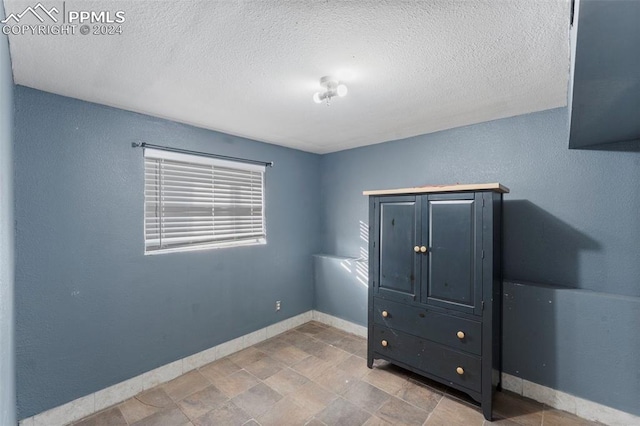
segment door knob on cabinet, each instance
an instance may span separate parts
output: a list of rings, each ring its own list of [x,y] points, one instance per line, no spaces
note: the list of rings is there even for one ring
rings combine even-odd
[[[462,375],[464,374],[464,369],[461,367],[457,367],[456,370],[457,374]]]
[[[424,253],[427,252],[427,247],[425,246],[421,246],[420,248],[420,252]]]
[[[464,339],[465,337],[465,333],[462,331],[458,331],[457,334],[456,334],[459,339]]]
[[[420,248],[419,246],[415,246],[414,249],[414,250],[416,253],[420,252]]]
[[[382,311],[381,315],[383,316],[381,317],[387,318],[389,314],[388,313],[385,309],[384,311]]]
[[[388,342],[386,340],[382,340],[381,343],[381,344],[383,347],[387,347],[388,346]]]

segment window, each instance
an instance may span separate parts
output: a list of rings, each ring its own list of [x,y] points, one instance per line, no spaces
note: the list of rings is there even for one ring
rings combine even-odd
[[[145,176],[144,215],[145,254],[248,244],[262,244],[266,242],[264,210],[264,166],[146,148],[144,152]]]

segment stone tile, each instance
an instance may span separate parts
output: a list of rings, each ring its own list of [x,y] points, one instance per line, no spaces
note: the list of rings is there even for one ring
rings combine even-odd
[[[114,407],[109,409],[88,417],[80,422],[74,423],[74,426],[127,426],[128,424],[122,413],[118,407]]]
[[[484,423],[484,417],[480,412],[461,402],[449,398],[444,396],[429,416],[425,424],[429,426],[482,426]]]
[[[600,425],[600,423],[595,422],[584,419],[572,414],[562,411],[554,409],[550,409],[545,407],[545,411],[543,413],[543,425],[548,426],[556,425],[571,426],[591,426]]]
[[[639,417],[629,413],[591,401],[582,398],[576,397],[576,415],[589,420],[596,421],[601,421],[602,423],[616,425],[639,425],[640,421]]]
[[[247,421],[251,420],[252,417],[230,401],[222,406],[209,412],[193,421],[194,425],[199,426],[241,425],[245,424]]]
[[[382,359],[374,359],[373,364],[373,368],[389,368],[393,366],[393,364],[386,360]]]
[[[290,426],[305,425],[306,421],[314,414],[307,408],[299,405],[290,398],[285,397],[279,401],[258,419],[259,424],[263,426],[283,426],[290,425]]]
[[[318,414],[316,416],[317,419],[329,425],[352,426],[360,426],[369,419],[371,415],[350,402],[342,398],[337,398]]]
[[[267,338],[271,338],[279,335],[289,330],[293,327],[292,320],[288,319],[266,327]]]
[[[266,356],[267,357],[262,358],[255,362],[245,366],[245,370],[262,380],[264,380],[281,370],[282,370],[283,366],[281,363],[270,357]]]
[[[271,354],[271,357],[284,364],[285,365],[290,366],[299,362],[308,356],[309,354],[298,348],[294,346],[287,346],[280,349]]]
[[[330,368],[333,368],[333,365],[314,356],[311,355],[306,358],[298,363],[294,364],[291,368],[295,370],[306,377],[313,380],[320,375]]]
[[[494,398],[494,404],[493,408],[494,412],[500,417],[514,421],[517,423],[528,426],[538,426],[542,424],[543,410],[543,404],[531,400],[523,398],[515,394],[508,392],[496,392]]]
[[[241,393],[256,385],[261,381],[244,370],[240,370],[226,377],[219,378],[211,381],[213,385],[228,397],[232,398]]]
[[[374,368],[361,379],[379,388],[392,395],[398,392],[403,387],[406,382],[406,376],[400,371],[391,367],[385,367],[381,368]]]
[[[325,423],[315,418],[313,418],[306,423],[305,422],[305,426],[327,426]]]
[[[310,339],[310,337],[309,336],[302,333],[300,333],[294,330],[291,330],[291,331],[284,333],[281,335],[279,337],[293,345],[298,344],[302,342]]]
[[[523,380],[523,385],[522,394],[525,398],[529,398],[560,410],[572,413],[576,413],[576,400],[575,396],[525,380]]]
[[[287,332],[281,334],[270,339],[271,340],[280,344],[284,344],[291,345],[293,344],[289,341],[290,337],[288,339],[287,336],[289,334],[296,334],[301,335],[304,337],[308,337],[303,335],[292,330],[288,330]],[[261,350],[257,345],[256,346],[257,349]]]
[[[513,421],[509,419],[505,419],[498,416],[494,414],[493,419],[493,421],[489,422],[486,420],[484,420],[483,426],[490,426],[494,425],[505,426],[521,426],[520,424]]]
[[[308,382],[289,396],[296,404],[310,409],[314,414],[320,411],[333,401],[338,398],[338,395],[323,388],[319,385],[313,382]]]
[[[191,371],[213,362],[217,359],[217,347],[212,347],[207,349],[200,352],[194,354],[183,359],[183,373]]]
[[[263,382],[279,393],[284,396],[289,394],[297,390],[301,386],[308,382],[308,379],[293,370],[289,368],[286,367]]]
[[[162,388],[172,400],[177,401],[182,399],[190,394],[209,386],[209,382],[201,373],[196,370],[194,370],[175,379],[163,385]]]
[[[266,340],[267,338],[266,327],[256,331],[242,336],[243,342],[243,347],[250,347]]]
[[[132,426],[164,426],[179,425],[181,426],[189,423],[189,419],[185,415],[177,406],[159,411],[150,416],[132,424]]]
[[[407,381],[399,391],[395,393],[395,396],[415,406],[428,412],[431,412],[436,406],[442,397],[442,393],[421,383],[412,381]]]
[[[94,413],[95,407],[94,393],[83,397],[33,416],[33,424],[36,426],[46,426],[67,424],[74,421],[79,420]]]
[[[442,393],[422,383],[409,380],[402,387],[399,391],[395,393],[395,396],[429,413],[434,409],[442,397]]]
[[[157,387],[139,394],[134,398],[144,404],[152,407],[162,409],[171,407],[175,405],[173,401],[161,387]]]
[[[275,352],[279,351],[279,350],[291,347],[290,343],[282,339],[278,338],[272,338],[253,346],[257,349],[271,356]]]
[[[345,351],[360,357],[366,359],[367,353],[367,344],[366,339],[359,338],[357,337],[347,336],[334,345],[338,347]]]
[[[395,397],[391,397],[388,401],[381,406],[375,413],[378,417],[395,425],[422,425],[429,415],[429,413]]]
[[[524,394],[523,393],[523,379],[515,376],[510,375],[506,373],[502,373],[501,378],[501,383],[502,389],[510,391],[520,395]]]
[[[443,394],[454,392],[460,392],[444,384],[435,381],[425,377],[413,372],[407,371],[407,376],[409,380],[429,387]]]
[[[351,355],[351,356],[337,365],[337,368],[349,372],[356,377],[360,378],[372,371],[367,366],[366,360],[355,355]]]
[[[122,413],[127,422],[130,424],[134,423],[155,413],[161,409],[144,403],[135,398],[132,398],[118,405],[118,407]]]
[[[232,402],[254,418],[256,418],[268,411],[274,404],[282,398],[280,394],[265,384],[264,383],[260,383],[232,399]]]
[[[320,375],[314,381],[322,386],[335,393],[341,394],[348,390],[354,383],[359,382],[358,378],[350,374],[349,372],[335,368],[330,368]]]
[[[478,403],[473,400],[469,394],[460,390],[450,387],[444,387],[444,394],[452,398],[458,399],[468,404],[477,405]]]
[[[228,401],[230,399],[214,386],[212,384],[211,386],[191,394],[182,400],[178,402],[178,405],[185,414],[192,420],[194,420],[214,409],[218,408]]]
[[[374,415],[375,416],[372,416],[365,422],[363,426],[392,426],[392,424]]]
[[[327,347],[329,345],[316,339],[309,339],[301,342],[295,343],[294,342],[294,346],[302,350],[310,355],[315,355]]]
[[[200,368],[199,370],[202,375],[211,381],[213,381],[219,378],[223,378],[228,376],[242,369],[237,365],[232,362],[229,358],[223,358],[221,359],[206,365]]]
[[[425,425],[467,426],[496,424],[509,426],[546,425],[594,425],[598,424],[508,392],[497,392],[494,404],[494,422],[485,422],[479,408],[468,395],[402,369],[382,360],[375,360],[374,369],[367,369],[366,360],[357,355],[366,356],[366,340],[342,332],[331,327],[316,325],[301,328],[307,333],[291,330],[254,346],[191,371],[171,381],[150,389],[114,407],[80,420],[76,425],[168,425],[172,426],[246,424],[311,425],[360,424],[373,425],[420,424],[421,417]],[[175,373],[178,361],[171,367],[138,376],[138,383],[145,378],[147,384]],[[130,387],[119,384],[104,391],[103,405],[113,398],[110,393],[135,392]],[[47,412],[33,418],[32,424],[52,424],[42,421],[53,419],[52,414]],[[525,390],[530,393],[539,390],[531,384]],[[74,412],[67,421],[79,418],[80,414]],[[97,392],[94,405],[98,406]],[[340,340],[331,344],[340,335]]]
[[[268,357],[265,353],[258,350],[252,347],[250,347],[239,352],[233,354],[228,357],[233,363],[243,368],[263,358]]]
[[[324,331],[315,335],[315,338],[319,340],[328,344],[335,345],[349,335],[334,328],[329,328]]]
[[[143,389],[149,389],[161,384],[169,381],[181,375],[182,373],[182,360],[178,360],[142,374]]]
[[[140,375],[124,381],[99,391],[95,392],[95,411],[100,411],[106,408],[122,402],[134,396],[143,391],[143,377]]]
[[[243,344],[245,343],[241,337],[226,342],[216,346],[216,350],[215,357],[216,359],[220,359],[243,349],[244,348]]]
[[[330,345],[326,345],[314,354],[317,357],[323,360],[331,363],[336,364],[343,361],[352,355],[351,354],[335,347]]]
[[[343,397],[358,406],[371,413],[375,412],[377,410],[386,402],[391,398],[391,395],[366,382],[359,381],[344,393]]]
[[[309,336],[314,336],[326,330],[327,327],[320,323],[313,321],[296,328],[295,331],[305,334]]]

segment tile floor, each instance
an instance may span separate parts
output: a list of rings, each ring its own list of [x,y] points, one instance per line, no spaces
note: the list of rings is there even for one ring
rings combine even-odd
[[[469,426],[491,424],[483,419],[480,409],[463,394],[379,360],[371,371],[366,365],[366,340],[316,322],[310,322],[297,328],[205,366],[144,392],[129,400],[74,423],[78,426],[160,425],[164,426],[245,425],[372,425],[426,425]],[[498,392],[495,404],[496,425],[587,425],[596,424],[509,393]]]

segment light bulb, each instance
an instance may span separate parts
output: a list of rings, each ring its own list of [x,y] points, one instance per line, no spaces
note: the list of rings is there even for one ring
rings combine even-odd
[[[321,104],[322,100],[319,92],[316,92],[313,96],[313,98],[314,102],[319,104],[320,102]]]
[[[346,85],[342,84],[339,84],[337,87],[337,92],[338,96],[342,97],[346,95],[348,93],[348,89]]]

